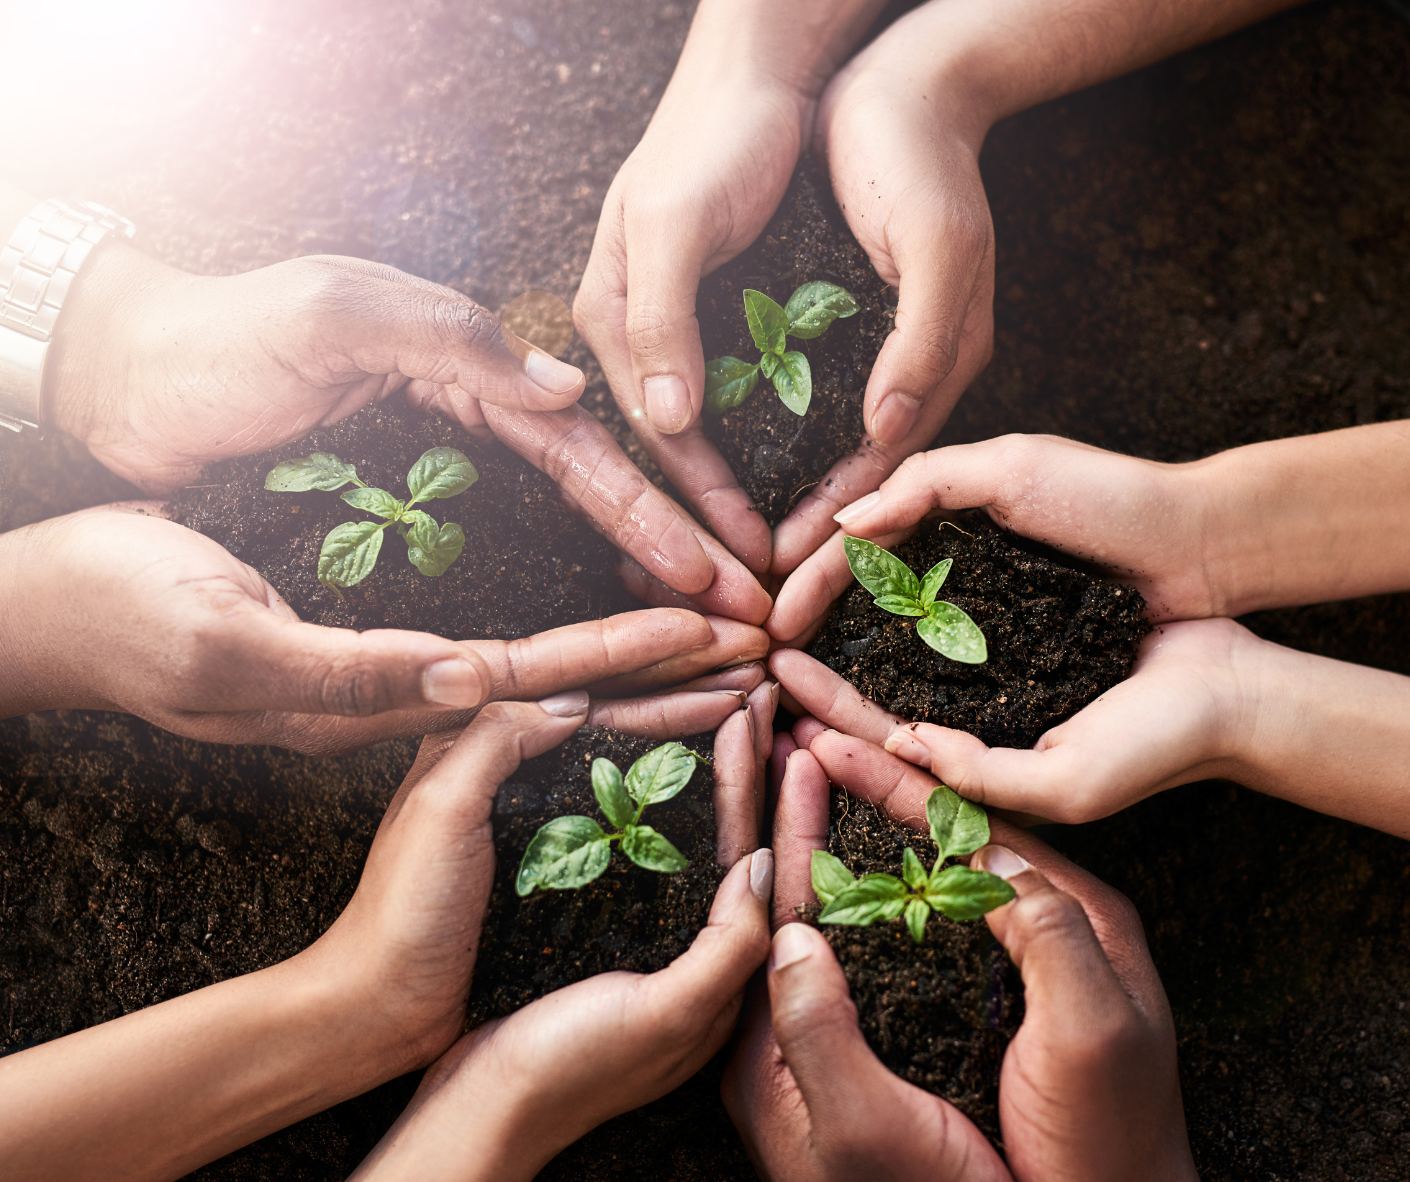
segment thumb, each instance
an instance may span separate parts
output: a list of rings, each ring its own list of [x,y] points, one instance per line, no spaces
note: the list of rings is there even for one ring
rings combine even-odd
[[[658,227],[638,241],[628,241],[625,332],[636,387],[646,419],[655,430],[666,435],[678,435],[699,418],[704,398],[704,358],[695,308],[703,253],[687,243],[685,251],[668,227]]]
[[[577,401],[586,384],[582,371],[516,339],[512,344],[491,312],[456,291],[378,264],[332,256],[313,259],[334,275],[331,294],[338,341],[355,366],[367,373],[398,373],[409,379],[455,388],[468,397],[513,409],[554,412]]]

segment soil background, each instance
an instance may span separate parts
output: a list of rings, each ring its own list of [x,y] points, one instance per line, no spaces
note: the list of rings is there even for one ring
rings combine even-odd
[[[1410,27],[1387,6],[1353,2],[1313,5],[1152,68],[1008,120],[992,133],[982,161],[997,231],[996,357],[960,404],[942,438],[953,443],[1011,431],[1050,431],[1159,460],[1184,460],[1254,440],[1410,416]],[[659,100],[688,25],[690,6],[641,0],[608,4],[229,0],[232,29],[197,85],[133,118],[125,92],[75,126],[60,160],[0,129],[6,178],[39,193],[76,192],[119,208],[143,227],[138,244],[169,263],[207,274],[234,273],[303,253],[381,254],[437,278],[460,266],[459,285],[494,310],[528,287],[573,296],[607,186]],[[1137,902],[1176,1015],[1186,1107],[1195,1157],[1206,1180],[1401,1179],[1409,1156],[1410,846],[1216,782],[1172,791],[1102,823],[1045,835]],[[130,718],[67,712],[0,723],[0,1043],[18,1048],[285,958],[318,936],[350,895],[379,815],[415,749],[402,741],[336,760],[173,740]],[[403,1079],[197,1171],[200,1179],[339,1179],[379,1135],[415,1085]],[[1410,674],[1410,595],[1267,613],[1247,621],[1261,634],[1317,652]],[[0,529],[132,493],[65,440],[0,439]],[[478,212],[446,221],[433,201],[390,235],[383,204],[412,169],[435,193],[452,184]],[[585,403],[623,435],[598,372],[579,341],[567,355],[591,375]],[[703,1144],[686,1141],[674,1178],[709,1165]],[[740,1156],[723,1148],[712,1178],[748,1178]]]

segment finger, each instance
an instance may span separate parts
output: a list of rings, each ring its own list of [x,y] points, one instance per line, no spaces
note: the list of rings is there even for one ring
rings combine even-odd
[[[826,730],[811,741],[809,750],[817,759],[832,782],[880,809],[893,820],[921,830],[926,828],[926,802],[936,785],[935,777],[889,754],[880,747],[834,730]]]
[[[721,865],[730,866],[759,845],[755,793],[755,748],[752,716],[745,703],[741,702],[742,709],[738,709],[720,724],[714,743],[714,803],[717,831],[717,860]]]
[[[595,683],[591,690],[597,697],[625,697],[664,687],[675,687],[705,674],[720,670],[722,676],[736,669],[752,666],[757,668],[768,647],[768,636],[755,626],[719,616],[702,616],[691,609],[656,609],[685,611],[709,630],[709,644],[690,650],[686,650],[635,670]],[[735,688],[727,684],[718,688]]]
[[[312,265],[334,278],[318,296],[320,310],[333,312],[321,322],[336,333],[335,340],[356,369],[366,373],[399,374],[416,381],[454,389],[465,397],[515,410],[556,411],[575,403],[585,387],[585,377],[579,369],[532,349],[516,357],[493,314],[453,289],[418,281],[390,267],[331,256],[314,256],[296,261],[306,270]]]
[[[884,710],[819,661],[798,650],[778,649],[769,658],[769,670],[808,713],[827,726],[878,745],[883,744],[902,719]]]
[[[619,573],[628,591],[640,599],[655,606],[686,607],[712,614],[727,616],[754,624],[762,624],[772,608],[772,601],[757,579],[714,539],[702,533],[699,540],[714,564],[715,575],[709,587],[699,594],[687,595],[668,587],[630,557],[624,557],[619,565]]]
[[[668,586],[688,594],[704,592],[716,580],[716,572],[697,531],[661,491],[655,489],[593,416],[578,406],[550,414],[509,411],[497,406],[484,406],[485,417],[500,440],[552,478],[616,545]]]
[[[749,693],[764,681],[766,674],[765,665],[760,660],[691,680],[677,687],[681,691],[702,691],[736,689]]]
[[[751,725],[754,741],[754,756],[753,777],[755,812],[755,827],[761,841],[763,840],[768,783],[767,778],[767,766],[774,739],[774,719],[779,701],[780,689],[777,683],[771,681],[757,686],[747,697],[746,704],[751,716]]]
[[[776,873],[772,921],[775,928],[799,919],[798,911],[814,897],[811,886],[811,859],[813,850],[827,849],[829,822],[829,791],[828,778],[819,762],[809,751],[796,749],[788,756],[783,772],[774,819],[774,846],[776,857]]]
[[[765,624],[771,636],[781,643],[795,644],[808,630],[817,626],[826,615],[832,603],[855,582],[844,551],[845,531],[830,527],[825,541],[788,575],[779,591],[772,611]],[[890,548],[910,535],[908,531],[898,531],[875,539],[884,548]]]
[[[608,728],[640,737],[665,740],[712,731],[745,706],[747,696],[741,689],[697,692],[677,692],[636,698],[597,700],[590,707],[588,725]]]
[[[809,748],[815,738],[829,728],[817,719],[804,712],[796,721],[791,733],[791,737],[796,746],[805,750]]]

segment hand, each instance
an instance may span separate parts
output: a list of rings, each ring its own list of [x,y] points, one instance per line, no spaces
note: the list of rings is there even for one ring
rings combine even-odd
[[[859,1177],[1018,1180],[1194,1179],[1176,1075],[1173,1023],[1134,911],[1126,900],[1019,830],[994,821],[999,844],[980,850],[971,863],[1010,879],[1020,898],[986,917],[994,934],[1010,951],[1025,982],[1025,1022],[1005,1054],[1000,1083],[1000,1115],[1008,1168],[978,1131],[948,1103],[891,1075],[864,1043],[842,972],[823,936],[805,924],[788,921],[809,896],[810,850],[827,846],[829,778],[899,818],[919,818],[935,781],[860,740],[829,731],[814,738],[811,750],[787,751],[774,829],[778,863],[774,915],[779,923],[768,970],[768,995],[756,997],[725,1083],[725,1100],[763,1176],[793,1182]]]
[[[677,610],[643,611],[571,626],[517,641],[452,641],[428,634],[382,630],[361,633],[300,623],[268,583],[210,539],[146,513],[160,511],[155,504],[84,511],[6,534],[0,541],[0,715],[60,707],[125,710],[178,733],[209,741],[278,744],[306,752],[336,752],[392,735],[419,734],[465,724],[468,712],[497,697],[533,698],[614,678],[609,692],[636,696],[763,655],[767,641],[757,628]],[[653,702],[599,704],[594,718],[650,712]],[[717,724],[738,700],[716,694]],[[749,692],[734,682],[699,688]]]
[[[968,102],[923,77],[935,52],[916,31],[931,14],[921,13],[899,19],[839,72],[821,97],[814,139],[815,152],[828,162],[835,193],[850,226],[881,278],[900,292],[895,327],[884,344],[869,378],[862,417],[869,438],[830,469],[776,529],[773,570],[779,575],[791,573],[836,531],[831,515],[874,489],[908,456],[931,444],[963,392],[989,362],[993,339],[994,232],[977,160],[988,125]]]

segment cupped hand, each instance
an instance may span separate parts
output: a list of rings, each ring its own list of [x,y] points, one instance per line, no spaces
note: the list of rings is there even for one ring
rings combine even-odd
[[[986,129],[961,102],[947,100],[939,86],[923,78],[927,56],[911,31],[912,20],[903,17],[860,53],[831,81],[819,104],[814,149],[828,164],[836,197],[851,228],[883,281],[899,290],[896,318],[868,379],[863,411],[864,436],[856,450],[833,466],[775,530],[773,571],[781,576],[793,571],[836,530],[832,514],[878,487],[905,458],[931,444],[963,392],[990,360],[993,336],[994,233],[977,160]]]
[[[758,628],[675,609],[653,609],[570,626],[516,641],[451,641],[431,634],[385,630],[362,633],[301,623],[265,580],[213,541],[155,515],[160,506],[148,504],[85,511],[12,532],[0,539],[0,598],[10,606],[0,624],[0,714],[63,707],[124,710],[183,735],[214,742],[271,743],[319,754],[347,749],[393,735],[419,734],[465,724],[469,712],[497,698],[531,699],[589,684],[630,699],[762,656],[768,642]],[[650,699],[595,705],[595,719],[650,715],[660,703]],[[712,696],[720,722],[752,688],[730,683],[696,690]]]
[[[1019,898],[986,918],[1017,964],[1025,982],[1025,1022],[1005,1054],[1000,1083],[1000,1116],[1008,1167],[973,1125],[946,1102],[899,1079],[882,1065],[862,1039],[844,975],[820,933],[791,919],[809,897],[811,851],[827,844],[829,779],[910,824],[918,824],[935,780],[860,739],[827,730],[814,736],[810,748],[786,753],[774,830],[778,864],[774,914],[779,924],[769,964],[767,996],[756,997],[724,1086],[726,1102],[763,1176],[795,1182],[859,1177],[1018,1180],[1194,1179],[1176,1073],[1173,1023],[1136,914],[1125,899],[1020,830],[993,821],[997,844],[978,851],[971,863],[1009,879]]]

